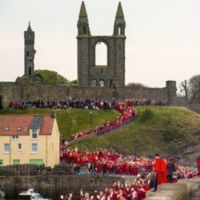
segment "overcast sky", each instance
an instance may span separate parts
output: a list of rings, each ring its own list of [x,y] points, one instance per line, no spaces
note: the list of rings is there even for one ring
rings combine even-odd
[[[126,22],[126,83],[133,82],[139,82],[152,87],[164,87],[166,80],[173,80],[180,81],[185,79],[189,79],[192,75],[200,74],[200,0],[121,0]],[[32,28],[35,32],[35,48],[37,52],[35,56],[35,69],[47,69],[56,71],[70,80],[77,79],[77,43],[76,39],[77,33],[77,23],[81,0],[0,0],[0,81],[13,81],[24,73],[24,42],[23,33],[27,28],[30,19]],[[118,0],[85,0],[86,9],[88,14],[91,33],[95,35],[112,35],[114,20],[118,3]]]

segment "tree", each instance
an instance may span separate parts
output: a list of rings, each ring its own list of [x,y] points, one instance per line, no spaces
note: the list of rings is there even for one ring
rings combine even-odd
[[[33,78],[33,82],[37,84],[37,83],[49,85],[57,85],[61,84],[68,85],[69,83],[69,82],[66,78],[61,75],[60,76],[57,72],[48,70],[36,70],[34,75]]]
[[[195,75],[197,76],[193,76],[189,81],[189,94],[191,102],[196,103],[200,103],[200,75]]]
[[[69,81],[69,85],[72,86],[78,86],[79,82],[78,84],[78,80],[71,80],[73,81]]]
[[[179,87],[180,91],[184,96],[185,97],[187,98],[185,99],[188,99],[189,87],[189,85],[188,80],[185,80],[181,82]]]

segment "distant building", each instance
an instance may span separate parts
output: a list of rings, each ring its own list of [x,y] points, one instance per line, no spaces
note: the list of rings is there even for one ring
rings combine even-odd
[[[34,73],[34,57],[36,52],[34,48],[35,38],[35,34],[31,27],[30,22],[27,29],[27,31],[24,31],[24,67],[24,75],[28,77],[32,77]]]
[[[116,14],[114,24],[113,30],[113,34],[108,36],[104,36],[100,35],[97,36],[91,35],[90,31],[89,22],[84,2],[82,2],[79,16],[77,25],[78,31],[77,41],[78,45],[77,49],[78,57],[78,76],[79,86],[84,87],[107,87],[111,88],[116,87],[125,87],[125,42],[126,38],[125,33],[125,29],[126,25],[122,8],[121,3],[119,3]],[[96,62],[97,53],[96,50],[99,43],[103,43],[106,47],[107,53],[107,61],[106,65],[99,65]]]
[[[170,105],[183,105],[187,104],[185,99],[177,97],[176,90],[177,92],[176,82],[172,80],[166,81],[166,86],[161,88],[154,88],[144,87],[142,88],[126,87],[125,84],[126,38],[126,23],[121,3],[119,1],[113,25],[113,32],[109,35],[93,35],[90,30],[89,21],[85,4],[86,3],[82,2],[77,23],[77,61],[78,81],[79,85],[77,87],[64,85],[47,85],[42,83],[42,77],[35,73],[34,59],[35,57],[35,33],[30,24],[24,33],[24,73],[22,77],[18,77],[15,82],[0,82],[0,109],[8,106],[11,101],[34,101],[38,99],[45,101],[60,101],[66,99],[66,97],[76,97],[82,100],[87,99],[112,101],[115,100],[123,101],[126,99],[149,99],[169,104]],[[104,53],[102,53],[105,59],[104,62],[99,61],[99,48],[103,46]]]
[[[33,164],[49,166],[53,167],[54,165],[59,164],[60,154],[59,152],[60,136],[56,118],[50,115],[31,115],[19,114],[17,115],[0,115],[0,165],[25,164]]]

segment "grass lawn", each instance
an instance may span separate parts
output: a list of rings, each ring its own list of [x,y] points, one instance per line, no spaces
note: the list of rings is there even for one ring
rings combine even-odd
[[[138,114],[137,118],[133,122],[110,133],[102,136],[94,136],[73,146],[77,146],[83,150],[88,150],[93,151],[97,149],[102,149],[104,148],[112,150],[113,149],[127,154],[131,154],[133,153],[141,155],[151,156],[158,152],[164,154],[171,154],[178,153],[183,150],[184,146],[190,145],[196,142],[196,134],[200,134],[200,116],[197,114],[187,109],[182,107],[164,106],[139,106],[136,107]]]

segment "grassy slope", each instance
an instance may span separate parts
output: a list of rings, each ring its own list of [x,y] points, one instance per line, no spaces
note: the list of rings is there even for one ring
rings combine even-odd
[[[195,134],[200,133],[200,116],[189,110],[185,108],[178,107],[174,107],[142,106],[136,107],[138,115],[135,121],[130,124],[119,129],[109,134],[98,137],[93,137],[82,142],[78,144],[79,148],[84,149],[94,150],[97,148],[102,148],[115,149],[128,154],[133,153],[151,156],[156,152],[159,152],[165,154],[178,153],[183,149],[185,145],[189,145],[194,143],[196,138]]]
[[[84,150],[94,150],[97,148],[115,149],[128,154],[130,153],[134,153],[146,155],[151,155],[157,152],[164,153],[162,152],[172,153],[181,151],[185,145],[189,145],[194,143],[196,139],[196,134],[200,133],[200,116],[185,108],[177,107],[140,106],[136,107],[138,115],[135,121],[108,134],[98,137],[94,136],[74,146],[78,146]],[[96,111],[92,110],[92,116],[90,115],[91,110],[82,110],[70,109],[68,110],[62,110],[57,112],[58,125],[62,136],[63,136],[67,139],[74,133],[96,127],[96,126],[101,124],[108,120],[116,119],[119,113],[115,111]],[[39,114],[52,113],[52,110],[48,109],[31,109],[27,111],[13,110],[0,111],[0,114],[7,113],[30,113]]]
[[[79,131],[83,131],[88,130],[102,124],[103,123],[110,120],[115,120],[119,115],[119,113],[115,111],[105,111],[101,110],[97,111],[96,110],[78,109],[80,110],[74,109],[69,109],[67,110],[61,110],[57,111],[57,117],[59,129],[62,137],[66,138],[66,139],[70,137],[73,134]],[[8,109],[6,110],[0,110],[0,114],[20,114],[24,113],[27,114],[51,114],[54,112],[50,109],[34,109],[22,110]]]
[[[74,133],[76,133],[80,131],[84,131],[88,130],[93,129],[99,125],[100,125],[110,120],[115,120],[119,115],[119,113],[115,111],[105,111],[101,110],[97,111],[93,110],[83,110],[72,109],[68,110],[62,110],[57,113],[57,116],[59,128],[60,131],[62,136],[63,136],[67,139],[68,138]]]

